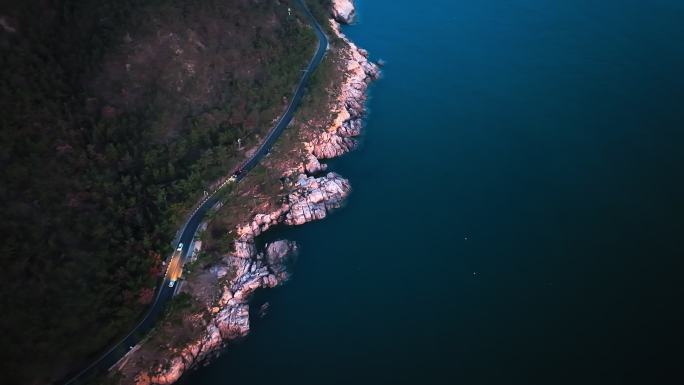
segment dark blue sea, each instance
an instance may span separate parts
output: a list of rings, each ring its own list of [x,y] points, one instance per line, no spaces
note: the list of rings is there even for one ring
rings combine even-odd
[[[362,148],[330,163],[332,169],[350,179],[354,189],[347,206],[323,221],[269,233],[266,237],[298,240],[302,250],[291,282],[256,299],[272,303],[268,316],[253,322],[252,334],[211,365],[187,376],[182,383],[195,385],[460,384],[684,384],[684,40],[684,2],[680,0],[433,0],[420,2],[404,0],[358,0],[358,24],[344,28],[350,38],[386,64],[383,78],[373,85]]]

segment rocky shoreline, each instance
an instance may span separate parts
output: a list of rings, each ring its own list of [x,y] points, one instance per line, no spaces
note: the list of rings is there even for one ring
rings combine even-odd
[[[206,322],[200,337],[170,353],[168,357],[157,360],[156,365],[137,371],[132,380],[136,385],[155,384],[171,384],[178,380],[184,373],[218,354],[231,341],[246,336],[250,331],[249,308],[249,299],[257,289],[277,287],[289,279],[288,266],[296,254],[298,246],[293,242],[281,240],[272,243],[261,250],[257,249],[255,238],[275,225],[298,225],[325,218],[329,212],[342,206],[351,191],[350,182],[334,172],[321,175],[327,168],[320,160],[337,157],[354,149],[358,143],[355,137],[361,134],[368,84],[379,76],[378,66],[369,61],[367,52],[348,40],[340,31],[340,23],[350,23],[354,16],[354,6],[350,0],[333,0],[331,27],[342,43],[340,54],[345,75],[335,91],[336,95],[329,126],[309,129],[302,136],[304,152],[302,163],[283,171],[283,187],[286,193],[279,207],[253,215],[251,220],[237,227],[233,252],[221,259],[213,269],[220,284],[218,299],[209,310],[210,317]],[[235,273],[230,279],[226,279],[229,270]],[[118,369],[122,372],[125,361]]]

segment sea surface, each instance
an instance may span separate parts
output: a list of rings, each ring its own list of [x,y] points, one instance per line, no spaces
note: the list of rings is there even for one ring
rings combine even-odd
[[[182,383],[195,385],[458,384],[684,384],[684,179],[684,3],[680,0],[494,0],[458,1],[358,0],[358,23],[343,30],[354,42],[385,62],[384,77],[371,88],[370,111],[361,149],[330,163],[332,169],[350,179],[355,189],[346,206],[321,222],[269,232],[262,241],[285,237],[300,242],[301,250],[292,281],[282,288],[262,293],[255,301],[270,301],[270,312],[261,320],[255,314],[251,336],[228,350],[218,361],[185,377]]]

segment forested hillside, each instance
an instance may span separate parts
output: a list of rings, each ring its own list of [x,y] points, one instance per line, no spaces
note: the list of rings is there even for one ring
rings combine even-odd
[[[254,145],[280,112],[314,47],[314,35],[294,11],[288,15],[289,0],[4,0],[0,2],[0,210],[3,315],[0,319],[2,342],[2,375],[12,383],[48,383],[81,366],[132,326],[152,299],[162,269],[161,260],[171,249],[170,241],[187,210],[210,182],[227,173],[244,156],[235,145],[239,137],[247,147]],[[313,1],[320,16],[324,1]]]

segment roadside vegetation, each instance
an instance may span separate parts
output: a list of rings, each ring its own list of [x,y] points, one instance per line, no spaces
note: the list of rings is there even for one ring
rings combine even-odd
[[[1,293],[6,311],[0,321],[0,331],[3,335],[2,370],[9,383],[44,383],[56,380],[85,364],[132,327],[154,297],[154,289],[163,270],[161,261],[173,249],[170,243],[188,210],[211,182],[229,173],[244,157],[245,149],[255,146],[281,111],[314,48],[315,36],[296,14],[287,15],[293,1],[211,0],[61,0],[50,2],[26,0],[2,2],[0,16],[14,31],[0,29],[0,161],[1,256],[5,275]],[[328,0],[307,0],[320,19]],[[180,299],[173,303],[179,309],[186,309]]]

